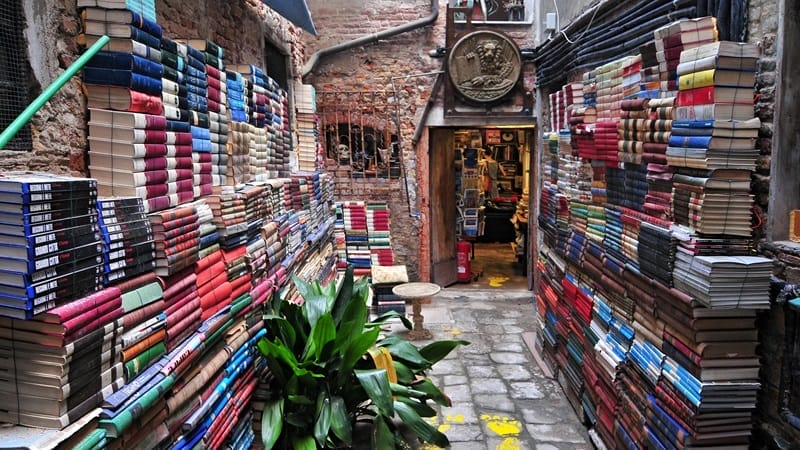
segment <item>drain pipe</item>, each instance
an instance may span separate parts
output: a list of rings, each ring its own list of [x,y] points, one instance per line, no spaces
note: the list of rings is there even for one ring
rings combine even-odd
[[[319,50],[313,54],[303,68],[301,77],[304,78],[311,73],[319,62],[321,58],[353,48],[376,42],[380,40],[420,28],[434,23],[438,17],[439,11],[439,0],[431,0],[431,11],[429,16],[395,27],[338,44]]]

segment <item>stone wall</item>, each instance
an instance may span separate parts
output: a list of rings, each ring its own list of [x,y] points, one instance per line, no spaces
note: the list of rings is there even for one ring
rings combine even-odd
[[[299,74],[303,59],[303,49],[299,38],[302,32],[256,0],[238,0],[230,2],[219,2],[215,0],[156,0],[157,19],[167,36],[174,38],[207,38],[221,45],[226,52],[225,61],[229,63],[251,63],[264,66],[264,36],[292,57],[292,73]],[[39,170],[77,175],[87,175],[87,118],[86,101],[81,89],[80,75],[76,75],[35,115],[32,121],[33,148],[29,151],[0,151],[0,172],[12,170]],[[81,23],[74,1],[60,0],[23,1],[27,22],[26,36],[34,82],[44,88],[80,56],[81,50],[76,42],[81,29]],[[254,30],[246,34],[241,30]]]

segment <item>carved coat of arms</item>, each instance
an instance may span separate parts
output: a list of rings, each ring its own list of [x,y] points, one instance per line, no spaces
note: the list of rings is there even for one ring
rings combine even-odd
[[[501,34],[493,31],[483,30],[467,34],[457,41],[450,53],[448,61],[448,69],[450,78],[455,89],[468,100],[484,103],[494,102],[502,98],[512,90],[519,79],[521,68],[521,62],[518,49],[513,41]]]

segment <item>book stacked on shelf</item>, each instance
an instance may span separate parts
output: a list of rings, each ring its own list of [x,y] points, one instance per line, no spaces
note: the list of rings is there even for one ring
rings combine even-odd
[[[571,122],[571,120],[576,110],[583,107],[583,83],[581,82],[568,83],[562,87],[564,104],[563,117],[560,121],[563,129],[569,129]]]
[[[191,204],[148,215],[156,245],[156,274],[160,276],[168,276],[178,272],[194,264],[198,258],[199,235],[196,209]]]
[[[251,126],[248,122],[245,88],[245,81],[240,73],[230,70],[226,70],[226,83],[228,94],[230,117],[227,151],[230,156],[228,167],[228,176],[232,178],[233,184],[239,184],[247,181],[251,178],[249,161],[250,153]]]
[[[690,171],[682,169],[681,172],[673,175],[672,211],[675,223],[686,226],[701,234],[741,236],[750,236],[752,232],[751,224],[753,196],[750,192],[750,171],[722,169],[710,171]]]
[[[624,57],[610,62],[595,69],[597,77],[597,97],[596,104],[598,121],[617,120],[620,116],[620,106],[623,99],[622,88],[622,66],[633,57]]]
[[[647,193],[644,200],[643,209],[647,214],[657,218],[664,219],[668,217],[670,208],[672,187],[672,170],[667,163],[666,155],[668,144],[673,128],[672,113],[674,101],[674,97],[650,99],[648,105],[649,109],[646,127],[650,132],[643,146],[642,161],[646,166]]]
[[[646,119],[649,99],[624,100],[621,102],[622,118],[618,124],[619,142],[619,150],[618,159],[625,170],[624,189],[621,196],[621,206],[642,211],[648,186],[646,180],[647,166],[643,164],[642,156],[645,143],[652,141],[664,132],[664,124],[657,121],[650,121]]]
[[[160,62],[133,53],[134,47],[138,47],[137,54],[150,53],[142,47],[131,43],[131,50],[115,51],[101,51],[88,61],[83,70],[83,80],[90,107],[145,112],[153,114],[161,114],[162,67]],[[112,38],[135,41],[155,50],[160,49],[161,27],[152,20],[146,19],[136,12],[124,9],[117,10],[89,7],[80,12],[84,33],[79,40],[80,44],[91,45],[100,36],[106,35]]]
[[[99,198],[97,204],[99,225],[105,246],[103,254],[104,264],[104,284],[108,285],[151,271],[155,268],[155,245],[150,224],[141,198],[134,197]]]
[[[223,250],[219,250],[199,260],[195,266],[196,284],[197,293],[200,300],[201,316],[201,320],[205,320],[213,315],[223,308],[230,305],[232,287],[228,280],[228,276],[224,259]]]
[[[292,152],[292,134],[289,123],[288,93],[270,78],[274,91],[273,97],[273,124],[276,135],[277,146],[274,158],[274,167],[278,171],[274,173],[273,178],[278,177],[284,178],[289,177],[291,173],[290,164],[290,156]]]
[[[726,42],[714,42],[684,51],[680,56],[679,89],[676,100],[675,116],[676,120],[747,120],[754,117],[754,87],[757,61],[760,55],[759,48],[754,44]]]
[[[622,71],[622,80],[621,84],[622,98],[626,100],[638,98],[649,98],[643,95],[642,96],[641,84],[642,76],[641,72],[642,68],[642,55],[640,53],[631,56],[624,61],[621,67]]]
[[[97,195],[97,180],[31,172],[8,172],[0,175],[0,267],[0,315],[22,319],[26,319],[99,289],[103,284],[103,242],[98,224],[96,203]]]
[[[560,90],[549,94],[550,114],[550,123],[554,132],[566,127],[567,124],[563,120],[566,108],[564,94],[565,96],[564,90]]]
[[[166,351],[166,320],[165,305],[162,288],[154,272],[149,272],[116,285],[121,292],[123,316],[122,321],[123,328],[121,337],[122,341],[121,359],[125,366],[125,379],[128,383]]]
[[[347,262],[355,267],[355,276],[369,275],[370,270],[370,264],[371,260],[369,248],[367,225],[367,219],[366,204],[361,201],[347,201],[342,203],[343,218],[345,227]]]
[[[115,0],[111,1],[107,0],[77,0],[77,8],[107,8],[112,9],[123,8],[129,11],[135,12],[145,19],[152,22],[156,22],[155,0]]]
[[[700,17],[700,18],[679,20],[663,26],[654,31],[654,37],[661,76],[661,89],[664,97],[674,96],[678,90],[678,83],[677,68],[681,61],[681,52],[718,40],[718,35],[715,17]]]
[[[98,192],[100,196],[110,197],[119,196],[143,198],[145,211],[152,212],[165,209],[170,205],[169,189],[167,183],[169,176],[168,168],[169,164],[167,140],[166,119],[162,116],[140,113],[90,108],[89,135],[89,171],[98,181]]]
[[[297,116],[298,146],[297,150],[298,166],[301,171],[315,171],[317,168],[317,155],[318,151],[317,146],[319,139],[317,127],[315,92],[313,85],[295,83],[295,91]]]
[[[389,205],[382,203],[371,203],[367,205],[367,232],[369,240],[370,264],[374,266],[394,266],[394,252],[392,251],[391,228],[391,221],[389,217]]]
[[[196,39],[190,39],[186,41],[187,45],[201,52],[204,59],[207,85],[206,94],[208,109],[208,117],[209,137],[211,149],[210,153],[212,168],[211,174],[213,187],[231,184],[228,179],[228,150],[227,145],[228,139],[229,121],[226,75],[223,59],[224,53],[222,48],[210,40]],[[206,185],[202,179],[200,185]]]
[[[194,165],[192,155],[193,136],[191,132],[190,117],[190,107],[188,99],[187,79],[188,71],[188,60],[184,47],[178,45],[174,40],[164,37],[161,41],[164,69],[164,91],[161,96],[164,103],[164,114],[167,119],[167,133],[168,189],[171,208],[194,200]]]
[[[655,40],[644,44],[639,47],[639,53],[641,57],[640,80],[639,84],[640,90],[637,95],[641,98],[646,98],[655,99],[661,97],[660,84],[660,71]]]
[[[161,284],[165,287],[163,295],[166,318],[166,336],[165,345],[167,351],[172,351],[194,331],[198,328],[202,322],[201,318],[200,300],[197,294],[196,283],[196,275],[193,268],[188,268],[168,277],[160,277]]]
[[[195,198],[210,195],[212,191],[211,135],[209,110],[208,89],[209,84],[204,53],[185,41],[177,43],[179,54],[186,57],[186,87],[191,138],[193,170],[193,194]]]
[[[642,221],[639,230],[637,251],[638,259],[638,268],[642,275],[657,280],[666,286],[672,286],[672,275],[677,243],[669,229],[662,225],[651,223],[646,221]]]

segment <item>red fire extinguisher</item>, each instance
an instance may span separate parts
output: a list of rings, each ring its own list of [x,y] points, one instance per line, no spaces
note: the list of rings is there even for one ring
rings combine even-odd
[[[472,277],[471,272],[470,252],[471,246],[469,242],[461,240],[457,244],[457,281],[463,283],[469,283]]]

